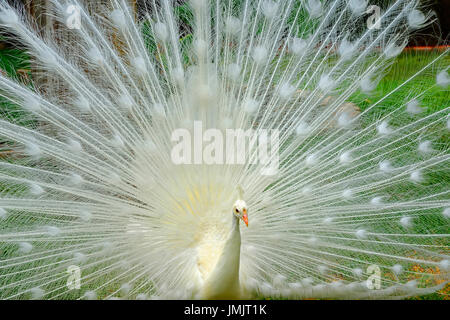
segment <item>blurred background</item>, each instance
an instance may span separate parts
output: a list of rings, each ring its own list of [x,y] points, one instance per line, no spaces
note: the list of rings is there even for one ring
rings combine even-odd
[[[422,30],[410,39],[409,46],[427,46],[448,45],[450,37],[450,0],[423,0],[424,7],[436,13],[436,21],[425,29]],[[55,28],[55,27],[50,19],[42,14],[46,12],[51,12],[51,7],[48,0],[5,0],[14,5],[22,7],[28,16],[32,18],[43,31],[48,31]],[[155,2],[157,3],[163,0],[129,0],[135,9],[137,17],[143,17],[150,7],[149,2]],[[396,0],[369,0],[369,5],[376,5],[383,9]],[[95,0],[88,3],[94,5],[108,4],[109,0]],[[5,43],[4,38],[0,38],[0,49],[10,47],[11,43]],[[168,0],[174,2],[178,5],[182,5],[188,0]],[[15,42],[14,46],[20,45]]]

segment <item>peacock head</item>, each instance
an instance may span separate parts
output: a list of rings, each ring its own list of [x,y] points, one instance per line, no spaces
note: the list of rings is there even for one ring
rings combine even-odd
[[[246,201],[240,199],[236,201],[233,206],[233,212],[234,216],[242,220],[246,225],[248,228],[248,216],[247,212],[248,212]]]

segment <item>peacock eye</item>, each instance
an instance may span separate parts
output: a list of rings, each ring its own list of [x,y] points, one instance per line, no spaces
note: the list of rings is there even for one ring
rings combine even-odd
[[[236,207],[235,212],[238,213],[239,213],[239,211]]]

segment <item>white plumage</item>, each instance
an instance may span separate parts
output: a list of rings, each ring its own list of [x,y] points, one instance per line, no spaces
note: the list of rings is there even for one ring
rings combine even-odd
[[[80,28],[65,29],[67,2],[54,0],[51,15],[68,37],[40,33],[21,13],[20,9],[0,3],[0,26],[23,43],[37,68],[49,82],[36,77],[31,85],[0,75],[0,97],[19,108],[4,111],[0,120],[0,137],[20,155],[15,161],[0,161],[0,297],[10,299],[70,299],[147,298],[229,299],[270,297],[293,298],[398,298],[434,292],[443,288],[448,281],[448,194],[448,107],[428,111],[420,105],[429,89],[437,88],[448,95],[448,49],[403,83],[396,83],[384,97],[373,99],[377,84],[406,45],[409,33],[428,24],[434,15],[422,12],[417,1],[397,0],[381,12],[381,28],[367,28],[365,11],[369,1],[359,0],[342,1],[193,0],[188,2],[148,1],[144,8],[148,14],[138,16],[127,0],[112,0],[106,5],[93,6],[92,2],[70,1],[80,12]],[[225,152],[220,158],[211,143],[214,137],[226,136],[226,129],[278,132],[278,136],[261,136],[259,146],[279,142],[278,152],[265,154],[268,161],[279,155],[276,168],[250,162],[261,154],[256,145],[229,157],[226,140],[221,141]],[[201,123],[203,149],[190,140],[191,153],[174,153],[174,143],[187,132],[192,138]],[[406,99],[396,102],[389,112],[379,113],[391,95],[412,83]],[[68,266],[80,267],[80,289],[68,288]],[[381,272],[380,288],[365,281],[379,268]],[[355,98],[367,105],[362,112],[348,103]],[[424,73],[433,73],[433,85],[420,80]],[[417,266],[434,270],[428,273],[419,273]]]

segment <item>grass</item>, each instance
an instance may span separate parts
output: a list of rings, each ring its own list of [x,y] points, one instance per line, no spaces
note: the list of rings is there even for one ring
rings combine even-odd
[[[449,92],[435,85],[436,81],[436,71],[443,69],[446,66],[450,65],[450,56],[448,55],[436,64],[442,68],[433,67],[421,73],[416,79],[405,85],[399,90],[391,96],[378,108],[377,112],[389,112],[395,104],[409,96],[411,92],[416,94],[420,94],[423,88],[431,88],[424,95],[423,99],[421,99],[422,107],[426,109],[425,113],[431,113],[439,110],[448,107],[450,95]],[[418,72],[443,53],[441,50],[431,51],[415,51],[411,50],[404,52],[398,56],[395,62],[387,73],[380,82],[374,95],[370,96],[365,102],[359,103],[360,108],[363,110],[368,107],[370,103],[379,99]]]
[[[435,85],[437,72],[450,65],[450,56],[447,55],[429,70],[420,73],[418,77],[387,98],[375,110],[371,110],[364,116],[365,125],[390,113],[401,104],[416,96],[420,96],[419,100],[424,111],[420,116],[425,116],[449,107],[450,97],[450,92]],[[395,62],[380,82],[374,94],[364,97],[358,94],[353,95],[350,100],[358,105],[363,113],[373,103],[378,101],[395,88],[401,85],[411,77],[441,55],[443,51],[411,51],[404,52],[398,56]],[[433,228],[439,232],[446,232],[442,228],[446,223],[438,212],[427,216],[427,219],[422,219],[416,222],[416,232],[430,232]],[[425,134],[431,136],[438,149],[447,150],[450,146],[450,134],[444,125],[430,127]],[[434,188],[447,188],[450,183],[449,171],[445,169],[435,172],[427,178],[427,186]],[[418,189],[425,187],[412,185],[407,188],[395,187],[389,192],[394,198],[405,193],[415,195],[423,195],[423,191]],[[443,290],[432,294],[410,298],[416,300],[437,300],[448,299],[450,292],[450,287],[448,284]],[[439,269],[434,268],[423,269],[418,265],[410,264],[408,269],[420,273],[422,277],[440,272]],[[407,115],[405,111],[404,113],[391,120],[394,125],[395,121],[402,122]],[[392,226],[386,226],[389,230]]]

